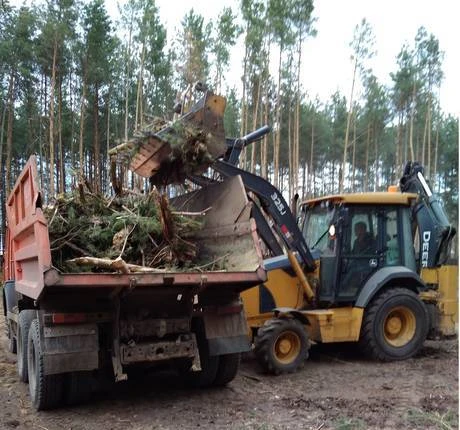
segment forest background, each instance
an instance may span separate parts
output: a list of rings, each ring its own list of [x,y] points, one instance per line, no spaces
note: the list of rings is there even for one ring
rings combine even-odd
[[[213,91],[226,97],[225,127],[227,136],[241,136],[265,124],[272,126],[272,133],[246,150],[239,165],[270,180],[290,200],[296,192],[303,198],[339,192],[380,191],[397,182],[407,160],[419,160],[425,167],[426,176],[444,201],[451,220],[458,225],[458,117],[442,111],[438,92],[443,79],[443,51],[436,36],[421,25],[411,43],[404,43],[398,54],[390,85],[381,83],[369,65],[376,52],[372,26],[364,19],[356,25],[350,44],[349,92],[345,95],[338,90],[326,101],[311,97],[302,84],[301,74],[305,44],[316,35],[313,0],[242,0],[222,9],[218,15],[208,21],[193,9],[177,12],[183,15],[180,25],[172,34],[168,33],[159,10],[151,0],[128,0],[122,3],[116,21],[102,0],[56,0],[38,1],[29,6],[12,6],[8,0],[0,2],[0,117],[1,219],[4,224],[4,201],[16,177],[31,154],[37,153],[45,201],[58,194],[68,192],[83,178],[97,191],[111,194],[107,152],[141,128],[155,115],[171,120],[173,105],[179,94],[198,81],[205,82]],[[240,58],[230,60],[230,54],[236,43],[241,43]],[[127,178],[126,187],[140,186],[137,178]],[[240,65],[239,76],[235,79],[235,61]]]

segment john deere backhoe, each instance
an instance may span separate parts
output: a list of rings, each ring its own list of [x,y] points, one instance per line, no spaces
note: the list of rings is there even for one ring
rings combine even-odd
[[[370,357],[382,360],[400,360],[415,356],[427,338],[456,335],[458,319],[458,266],[449,261],[449,251],[455,230],[448,220],[441,201],[432,192],[423,175],[423,169],[418,163],[408,163],[398,188],[392,186],[388,192],[341,194],[306,201],[301,204],[299,224],[278,190],[262,178],[234,167],[240,149],[268,132],[267,126],[241,139],[226,142],[230,148],[224,159],[216,162],[213,167],[225,176],[240,174],[247,190],[253,197],[255,216],[260,234],[274,258],[265,259],[268,281],[242,294],[257,358],[266,371],[276,374],[295,371],[305,362],[311,342],[358,342]],[[356,247],[360,227],[367,236],[366,247]]]

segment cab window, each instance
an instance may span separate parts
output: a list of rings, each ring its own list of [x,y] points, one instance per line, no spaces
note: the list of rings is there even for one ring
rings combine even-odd
[[[333,221],[334,211],[332,207],[325,202],[323,202],[312,207],[307,207],[306,209],[305,218],[302,231],[303,236],[310,250],[318,250],[322,253],[330,250],[330,245],[329,228]]]

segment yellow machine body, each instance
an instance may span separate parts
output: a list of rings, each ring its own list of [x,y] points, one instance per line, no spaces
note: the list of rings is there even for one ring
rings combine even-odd
[[[276,269],[268,272],[268,279],[264,284],[245,291],[241,294],[245,309],[249,327],[253,332],[274,316],[272,311],[261,312],[261,288],[266,288],[274,300],[274,307],[296,309],[308,322],[305,326],[309,339],[315,342],[329,343],[340,342],[355,342],[359,339],[364,309],[350,306],[325,309],[302,310],[305,304],[303,287],[298,277],[282,269]],[[421,300],[435,305],[437,310],[436,330],[442,336],[456,335],[458,331],[458,287],[458,265],[445,265],[435,269],[423,269],[421,275],[425,283],[434,288],[420,294]]]
[[[262,326],[265,322],[273,317],[273,311],[261,312],[261,288],[266,288],[272,297],[276,308],[287,308],[296,309],[309,322],[305,327],[311,341],[326,343],[353,341],[358,341],[364,309],[350,306],[326,309],[302,310],[304,303],[304,291],[298,277],[282,269],[276,269],[268,272],[268,279],[264,284],[245,291],[241,294],[243,301],[250,330],[255,330]]]
[[[264,284],[247,290],[241,293],[242,298],[246,314],[250,328],[257,328],[263,325],[266,320],[273,317],[272,309],[267,310],[267,312],[261,312],[261,289],[266,288],[270,293],[274,301],[275,307],[288,307],[298,309],[302,309],[304,302],[303,291],[297,277],[293,273],[292,275],[281,269],[278,269],[267,272],[268,278]]]
[[[421,276],[425,283],[433,286],[433,290],[430,290],[421,294],[421,298],[426,302],[436,304],[438,319],[436,322],[436,327],[439,334],[443,336],[450,336],[458,333],[458,265],[444,265],[434,269],[422,269]]]

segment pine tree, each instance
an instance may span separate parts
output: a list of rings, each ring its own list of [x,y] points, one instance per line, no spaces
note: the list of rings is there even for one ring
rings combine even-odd
[[[353,67],[352,80],[348,111],[344,143],[343,148],[343,158],[339,186],[339,192],[344,192],[344,186],[347,170],[347,153],[349,146],[349,137],[351,121],[353,115],[354,95],[357,71],[363,72],[365,69],[365,61],[374,55],[373,47],[374,43],[374,38],[371,26],[369,24],[364,18],[360,24],[356,26],[353,39],[351,45],[353,52]]]
[[[102,167],[100,126],[99,122],[100,112],[101,91],[107,90],[107,85],[110,81],[111,72],[113,61],[112,57],[115,47],[115,40],[112,35],[112,28],[110,19],[104,6],[103,0],[94,0],[84,8],[84,47],[85,69],[84,74],[88,91],[88,96],[92,102],[92,142],[93,152],[92,175],[94,188],[96,192],[102,190]]]

